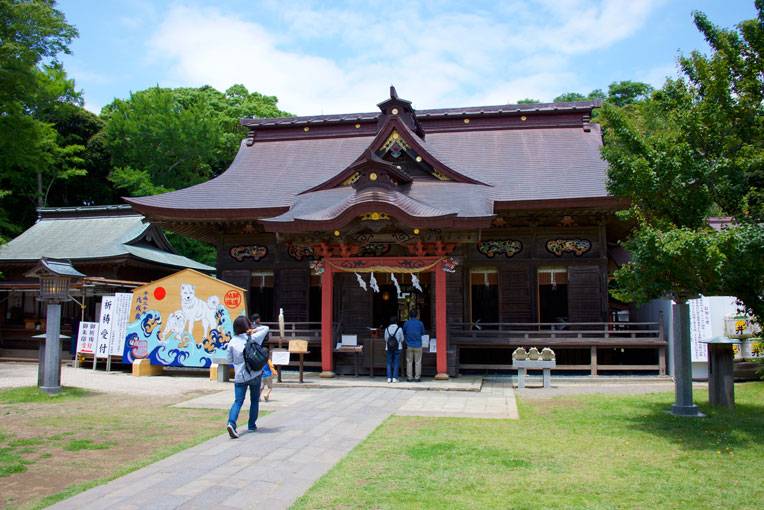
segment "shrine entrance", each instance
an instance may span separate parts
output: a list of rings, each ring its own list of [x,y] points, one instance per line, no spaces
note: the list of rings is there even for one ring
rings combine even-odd
[[[375,258],[325,257],[312,265],[315,272],[321,274],[322,308],[322,377],[334,377],[332,370],[332,359],[334,308],[334,273],[343,274],[344,290],[351,290],[347,286],[352,274],[358,281],[359,287],[365,295],[366,287],[376,291],[372,303],[373,328],[389,324],[389,317],[397,313],[399,321],[407,321],[410,310],[416,309],[431,322],[433,297],[435,302],[435,324],[424,324],[431,337],[435,337],[437,346],[436,365],[436,379],[447,379],[446,336],[446,273],[454,270],[455,260],[447,257],[397,257]],[[351,291],[342,296],[340,306],[346,305],[349,310],[359,300],[352,297],[359,291]],[[397,279],[405,274],[411,283],[411,291]],[[393,285],[384,284],[380,286],[380,279],[386,282],[388,278]],[[424,279],[435,284],[423,283]],[[383,292],[387,292],[387,300]]]

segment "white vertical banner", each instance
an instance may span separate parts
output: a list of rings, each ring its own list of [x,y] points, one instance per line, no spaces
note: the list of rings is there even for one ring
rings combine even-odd
[[[132,299],[132,293],[116,293],[114,300],[112,318],[112,326],[109,341],[109,355],[114,356],[122,356],[124,351],[124,346]]]
[[[94,322],[80,322],[79,331],[77,342],[77,353],[94,354],[97,341],[98,329],[98,323]]]
[[[109,345],[113,321],[114,300],[115,300],[114,296],[103,296],[101,304],[101,310],[99,324],[99,330],[97,338],[95,357],[98,358],[108,358],[109,350]]]
[[[710,300],[704,296],[700,298],[688,301],[690,314],[691,359],[692,362],[707,362],[707,344],[701,342],[701,340],[707,340],[713,337],[711,319]]]

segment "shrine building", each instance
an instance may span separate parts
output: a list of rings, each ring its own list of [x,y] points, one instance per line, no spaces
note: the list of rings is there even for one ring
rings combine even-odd
[[[589,122],[600,101],[416,110],[391,87],[389,98],[377,105],[379,112],[266,119],[241,119],[249,131],[228,171],[210,181],[166,194],[124,199],[154,225],[216,245],[218,277],[248,291],[248,310],[260,314],[264,323],[274,322],[283,308],[289,331],[310,341],[310,360],[327,377],[350,371],[349,362],[334,351],[343,335],[354,335],[364,348],[363,367],[384,369],[384,342],[373,337],[395,315],[402,324],[416,308],[432,341],[424,360],[424,375],[445,378],[467,370],[511,371],[511,352],[517,347],[552,347],[557,353],[558,369],[598,374],[602,371],[642,371],[665,374],[666,341],[661,322],[629,323],[629,306],[608,297],[608,282],[613,270],[629,258],[617,244],[629,229],[614,213],[627,207],[607,193],[600,126]]]

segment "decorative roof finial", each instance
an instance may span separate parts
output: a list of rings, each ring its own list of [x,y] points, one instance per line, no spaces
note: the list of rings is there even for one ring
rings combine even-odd
[[[391,99],[398,99],[397,93],[395,88],[392,84],[390,87],[390,95]]]

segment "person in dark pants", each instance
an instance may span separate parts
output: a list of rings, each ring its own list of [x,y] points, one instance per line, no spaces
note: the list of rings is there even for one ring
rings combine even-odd
[[[69,353],[72,357],[72,359],[76,359],[76,353],[78,338],[79,329],[80,323],[80,319],[75,316],[71,321],[70,325],[71,327],[71,334],[69,346]]]
[[[423,323],[417,319],[418,315],[417,310],[411,310],[410,315],[410,319],[405,322],[403,326],[407,349],[406,354],[407,381],[421,382],[422,353],[422,336],[425,332]]]
[[[228,432],[231,438],[239,438],[236,423],[248,389],[250,393],[250,407],[248,425],[248,429],[251,433],[257,430],[256,421],[258,416],[262,369],[256,373],[250,372],[244,359],[243,352],[247,341],[251,336],[258,344],[262,343],[269,330],[268,326],[261,326],[253,328],[247,316],[239,316],[234,320],[233,329],[234,336],[228,344],[227,353],[227,362],[234,365],[235,375],[234,381],[235,399],[229,413],[227,427]]]
[[[397,316],[394,315],[390,317],[390,324],[385,330],[384,339],[385,337],[385,347],[387,358],[387,383],[398,383],[399,364],[402,350],[403,334],[403,330],[397,325]],[[389,339],[395,339],[396,348],[391,350],[388,341]]]

